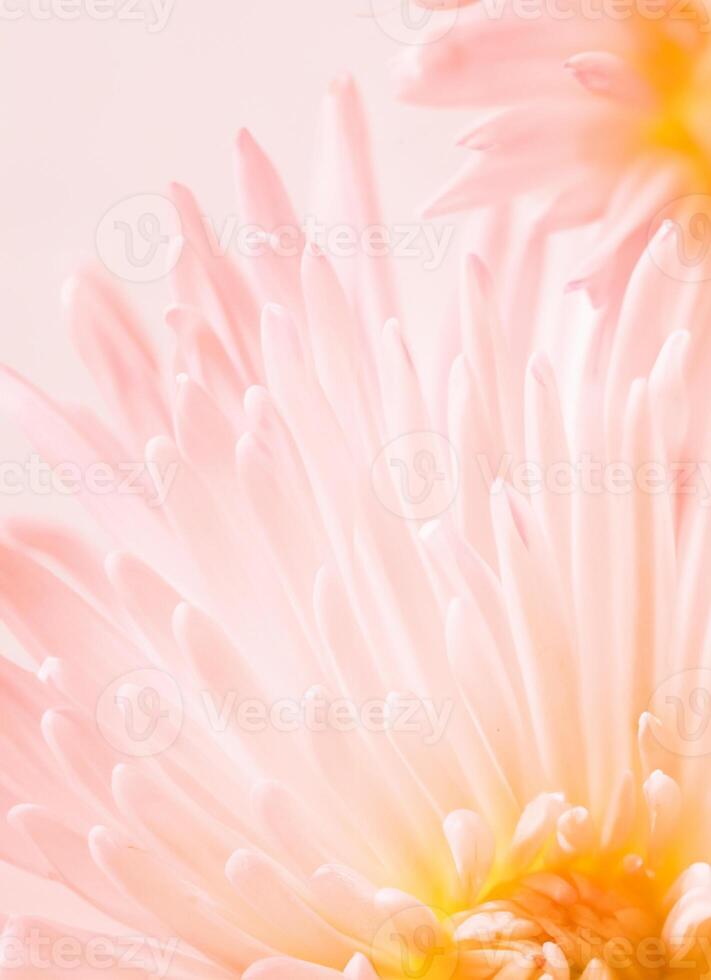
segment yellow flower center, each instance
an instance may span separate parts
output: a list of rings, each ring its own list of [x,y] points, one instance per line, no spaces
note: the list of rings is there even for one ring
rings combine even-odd
[[[649,148],[669,152],[688,165],[694,191],[704,191],[711,186],[711,37],[702,30],[708,16],[689,4],[687,8],[688,21],[666,20],[662,22],[646,22],[641,25],[642,41],[635,68],[646,81],[654,94],[654,108],[642,117],[642,141]]]
[[[627,869],[613,875],[590,875],[569,871],[558,873],[540,871],[491,889],[479,905],[446,918],[422,906],[394,914],[378,933],[371,958],[382,980],[526,980],[566,980],[583,976],[588,980],[652,980],[668,978],[695,980],[707,974],[711,967],[711,943],[664,935],[664,924],[667,912],[656,881],[631,859]]]

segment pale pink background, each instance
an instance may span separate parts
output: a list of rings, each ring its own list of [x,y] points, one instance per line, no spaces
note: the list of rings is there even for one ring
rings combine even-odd
[[[279,163],[297,202],[306,196],[313,134],[321,96],[331,77],[346,68],[360,81],[371,119],[387,219],[394,222],[408,221],[456,159],[457,150],[449,149],[462,121],[457,115],[408,110],[393,102],[387,63],[398,47],[371,15],[370,0],[177,0],[165,31],[152,35],[143,23],[81,19],[75,22],[0,19],[0,174],[0,358],[58,396],[99,401],[69,346],[60,308],[61,282],[77,265],[94,256],[94,236],[99,218],[114,204],[132,194],[162,192],[172,178],[191,184],[206,212],[220,216],[232,209],[230,158],[231,138],[238,127],[246,124]],[[411,308],[421,311],[415,330],[436,329],[454,266],[424,278],[415,259],[400,263]],[[21,877],[0,867],[0,911],[56,912],[56,890],[38,890]],[[151,313],[152,331],[160,344],[165,332],[159,315],[168,298],[165,283],[130,287],[137,304]],[[16,509],[72,515],[66,500],[0,497],[0,518]],[[0,459],[23,459],[30,449],[5,418],[0,418]],[[81,921],[84,917],[78,902],[61,900],[64,918]],[[16,657],[11,641],[0,632],[0,642]]]

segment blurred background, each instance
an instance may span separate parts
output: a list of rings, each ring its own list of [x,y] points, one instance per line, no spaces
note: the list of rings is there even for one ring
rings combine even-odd
[[[345,69],[357,77],[369,115],[387,224],[414,221],[417,210],[452,169],[458,155],[453,142],[465,119],[459,114],[408,109],[394,102],[387,65],[401,44],[412,40],[412,30],[399,19],[397,0],[87,0],[0,0],[0,127],[3,148],[0,163],[0,358],[58,398],[102,404],[70,344],[60,301],[62,283],[78,265],[97,260],[96,234],[103,215],[127,197],[163,193],[172,179],[190,185],[204,210],[219,222],[234,212],[230,148],[237,128],[246,125],[277,163],[300,213],[307,196],[314,135],[321,98],[330,80]],[[417,316],[407,327],[412,331],[434,331],[444,311],[456,262],[423,277],[421,257],[399,262],[402,291]],[[0,911],[56,912],[59,892],[51,887],[40,888],[0,865]],[[144,312],[157,345],[169,341],[161,314],[170,299],[166,280],[126,286],[135,304]],[[0,496],[0,519],[19,510],[71,517],[72,505],[64,498]],[[0,415],[0,460],[24,460],[32,449],[5,418]],[[63,918],[88,924],[80,902],[61,897]],[[5,632],[0,635],[10,655],[18,656]]]

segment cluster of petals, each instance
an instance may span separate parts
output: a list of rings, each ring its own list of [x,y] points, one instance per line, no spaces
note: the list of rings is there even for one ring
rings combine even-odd
[[[624,493],[524,491],[498,476],[503,456],[547,469],[592,455],[603,464],[703,462],[710,441],[705,406],[711,362],[711,295],[702,282],[679,284],[643,251],[623,291],[614,324],[595,318],[541,254],[539,228],[515,256],[501,243],[506,217],[481,229],[481,249],[463,259],[458,301],[431,359],[418,354],[418,322],[399,306],[391,261],[362,255],[336,261],[305,242],[300,258],[269,255],[238,262],[213,252],[191,193],[173,188],[186,240],[174,274],[175,303],[166,314],[176,353],[167,363],[113,284],[93,271],[80,275],[65,294],[75,343],[107,401],[107,416],[57,402],[9,370],[2,372],[0,400],[50,462],[145,459],[176,476],[159,508],[141,494],[86,494],[86,533],[22,518],[7,523],[0,546],[0,611],[33,662],[31,670],[0,660],[0,803],[9,816],[0,834],[1,858],[67,887],[115,925],[111,942],[129,934],[180,944],[169,962],[173,980],[329,980],[607,977],[617,974],[604,943],[626,938],[632,958],[619,975],[653,976],[639,946],[657,938],[668,971],[681,954],[699,966],[711,912],[709,761],[685,717],[689,679],[709,668],[711,518],[699,472],[653,493],[634,480]],[[328,94],[318,148],[317,194],[323,219],[365,228],[380,222],[363,115],[353,83],[342,78]],[[268,705],[280,700],[364,703],[408,698],[452,708],[436,741],[399,726],[248,731],[233,715],[217,727],[205,701],[220,707],[230,693]],[[452,499],[439,515],[423,514],[401,487],[399,467],[376,468],[383,450],[417,434],[433,435],[452,452]],[[261,228],[299,226],[284,187],[262,149],[244,132],[236,142],[235,167],[239,215]],[[69,935],[88,946],[92,932],[16,914],[2,924],[0,971],[3,980],[38,980],[35,943]],[[494,28],[473,20],[472,33],[487,33],[486,59],[470,67],[459,100],[499,85],[503,97],[523,84],[509,64],[522,58],[523,24]],[[128,721],[146,674],[159,701],[160,745],[132,745]],[[447,101],[456,75],[427,82],[431,98]],[[563,48],[557,35],[538,33],[541,56]],[[539,138],[542,158],[524,161],[535,175],[554,144]],[[131,964],[141,978],[152,975],[149,962]],[[108,974],[85,963],[82,979]],[[661,228],[658,249],[675,247]]]
[[[711,12],[702,0],[466,0],[444,5],[435,0],[417,0],[432,11],[420,44],[407,47],[394,59],[398,91],[404,100],[420,105],[471,108],[475,121],[460,138],[464,163],[425,208],[431,216],[507,202],[521,195],[545,201],[543,222],[547,231],[585,225],[591,229],[591,245],[571,274],[570,288],[586,288],[597,305],[617,301],[638,258],[660,226],[667,225],[679,238],[688,265],[702,266],[709,279],[711,235],[711,145],[708,134],[711,82]]]

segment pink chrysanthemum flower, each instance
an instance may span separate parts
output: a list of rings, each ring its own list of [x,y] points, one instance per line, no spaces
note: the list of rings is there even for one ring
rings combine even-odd
[[[406,49],[395,61],[399,92],[407,101],[432,106],[470,107],[477,112],[477,123],[461,138],[468,155],[460,170],[428,205],[427,214],[438,215],[534,192],[548,202],[547,226],[551,229],[593,223],[596,229],[593,246],[574,274],[571,285],[587,286],[597,300],[622,289],[633,264],[660,224],[675,226],[688,265],[701,267],[707,279],[711,274],[711,146],[708,123],[711,100],[711,15],[704,1],[638,0],[466,0],[451,27],[432,43]],[[437,0],[422,0],[424,6],[438,8]]]
[[[684,284],[689,334],[661,314],[679,298],[679,286],[644,255],[628,290],[603,381],[594,336],[585,363],[556,356],[560,387],[576,395],[576,413],[560,395],[553,368],[522,320],[532,311],[525,289],[517,322],[501,327],[491,279],[477,258],[464,263],[458,330],[442,335],[443,384],[433,360],[418,367],[397,321],[388,260],[359,258],[338,265],[311,247],[297,260],[265,254],[244,272],[209,249],[193,198],[176,188],[186,243],[176,269],[177,304],[167,316],[177,338],[177,367],[162,365],[130,312],[105,280],[84,276],[67,292],[77,344],[112,405],[112,424],[55,403],[7,371],[1,397],[50,460],[90,465],[146,456],[162,493],[158,508],[143,493],[87,493],[86,502],[115,545],[108,556],[95,540],[27,521],[12,522],[0,548],[1,612],[37,665],[32,672],[2,661],[0,799],[9,821],[1,836],[3,858],[63,884],[117,923],[96,963],[98,934],[24,916],[8,918],[1,942],[3,977],[37,980],[63,936],[80,944],[79,977],[121,976],[125,935],[148,937],[130,966],[143,977],[156,974],[155,943],[168,952],[172,979],[437,980],[700,976],[707,967],[711,885],[706,724],[711,517],[693,461],[702,458],[707,435],[701,411],[709,369],[708,289]],[[357,96],[344,81],[329,96],[319,187],[334,219],[361,228],[379,223]],[[262,151],[244,134],[236,146],[240,217],[267,230],[296,224],[283,188]],[[581,483],[576,465],[587,453],[595,464]],[[656,311],[657,334],[645,328],[650,308]]]

